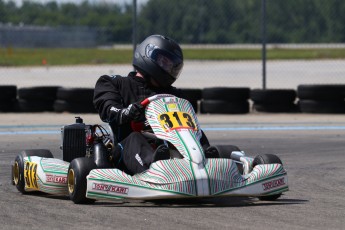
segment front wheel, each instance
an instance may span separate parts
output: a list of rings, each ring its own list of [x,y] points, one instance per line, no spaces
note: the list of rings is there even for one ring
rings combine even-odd
[[[254,158],[253,165],[253,169],[256,165],[267,164],[282,164],[282,163],[281,159],[277,156],[273,154],[266,154],[262,155],[259,155]],[[259,200],[268,201],[273,201],[278,199],[282,194],[283,193],[279,193],[279,194],[258,197]]]
[[[15,185],[19,192],[23,194],[25,194],[26,193],[25,188],[24,167],[24,157],[35,156],[45,158],[54,158],[52,154],[49,150],[45,149],[32,149],[30,150],[25,150],[19,153],[16,157],[13,165],[12,166],[12,184]]]
[[[92,169],[96,169],[98,167],[97,166],[93,160],[93,159],[85,157],[80,157],[82,158],[77,158],[73,160],[70,164],[68,171],[67,184],[68,182],[68,193],[71,200],[76,204],[88,204],[93,203],[96,201],[95,200],[87,198],[86,197],[87,184],[87,180],[86,178]]]
[[[211,148],[215,148],[216,152],[217,151],[220,158],[224,158],[231,159],[231,153],[234,151],[241,151],[238,146],[232,145],[217,145],[209,147]]]

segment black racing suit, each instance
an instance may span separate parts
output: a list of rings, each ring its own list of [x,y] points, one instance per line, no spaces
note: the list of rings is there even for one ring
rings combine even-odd
[[[117,147],[121,149],[121,157],[114,157],[117,162],[115,162],[116,166],[131,174],[139,173],[147,169],[152,162],[153,149],[151,147],[140,133],[132,131],[131,122],[121,123],[121,110],[128,107],[132,103],[140,102],[149,97],[158,94],[171,94],[182,98],[181,91],[172,86],[165,88],[158,88],[147,84],[145,79],[136,76],[136,72],[130,72],[128,76],[112,75],[104,75],[99,78],[96,84],[94,92],[94,99],[93,101],[102,121],[109,123],[116,139],[119,144]],[[209,146],[207,138],[203,135],[201,142],[204,148]]]

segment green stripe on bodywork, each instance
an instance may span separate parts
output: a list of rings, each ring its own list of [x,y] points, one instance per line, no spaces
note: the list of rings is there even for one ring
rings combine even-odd
[[[196,143],[198,143],[200,142],[196,139],[194,134],[192,130],[189,130],[189,132],[192,137]],[[200,144],[197,145],[200,151],[203,155],[204,160],[205,158],[205,156],[202,148]]]
[[[178,107],[179,111],[182,111],[178,98],[176,103]]]
[[[204,167],[206,172],[208,183],[209,191],[209,193],[210,195],[212,190],[211,189],[211,182],[209,177],[209,173],[206,167]]]
[[[279,177],[285,176],[286,174],[285,172],[284,174],[274,175],[270,177],[266,178],[253,182],[249,184],[246,184],[242,186],[233,188],[226,190],[223,191],[218,193],[212,194],[213,195],[220,195],[224,193],[231,192],[231,191],[246,187],[252,185],[256,185],[254,184],[260,183],[264,181]]]
[[[207,168],[206,168],[204,163],[206,162],[204,162],[203,161],[204,167],[204,168],[206,172],[208,183],[209,194],[211,191],[211,184],[208,171],[207,172]],[[189,132],[192,137],[196,143],[200,143],[199,142],[195,137],[194,133],[190,130],[189,131]],[[203,155],[203,160],[205,161],[205,156],[202,148],[201,145],[198,144],[197,147],[198,145],[199,150]]]
[[[183,145],[187,152],[189,159],[192,160],[192,158],[188,149],[186,146],[185,142],[183,140],[180,135],[177,131],[175,131],[177,135],[180,140],[180,141]],[[192,173],[194,181],[197,181],[196,178],[192,163],[192,161],[189,161],[190,166]],[[196,196],[198,195],[198,192],[197,183],[198,182],[194,183]]]
[[[63,174],[67,174],[68,168],[67,168],[66,172],[60,171],[55,171],[45,170],[42,164],[42,162],[43,158],[40,159],[40,164],[42,169],[44,173],[48,172],[48,173]]]
[[[58,174],[65,175],[69,172],[52,171],[48,170],[43,170],[44,172]]]
[[[164,107],[167,113],[169,110],[167,106],[167,102],[166,104],[165,98],[164,99],[163,97]]]
[[[184,147],[186,151],[189,158],[190,159],[192,160],[192,158],[188,149],[185,143],[181,137],[179,133],[179,131],[178,133],[175,129],[174,131],[178,137],[180,141]]]
[[[177,194],[189,196],[193,196],[193,195],[185,193],[174,191],[169,190],[165,189],[152,188],[140,185],[135,184],[131,184],[123,182],[119,182],[117,181],[115,182],[111,180],[100,179],[96,178],[90,178],[87,180],[96,181],[100,181],[104,182],[120,184],[124,185],[137,187],[145,189],[160,191],[169,192],[175,194]]]

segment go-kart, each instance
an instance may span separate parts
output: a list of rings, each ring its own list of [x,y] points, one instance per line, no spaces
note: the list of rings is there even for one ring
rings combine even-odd
[[[170,157],[155,161],[151,164],[148,170],[134,175],[130,175],[119,169],[114,167],[109,158],[116,142],[110,129],[104,126],[96,125],[85,125],[81,118],[77,118],[76,123],[62,127],[62,143],[63,159],[55,159],[49,150],[39,149],[22,151],[15,159],[12,169],[12,175],[13,183],[21,193],[36,191],[59,195],[68,195],[74,203],[91,203],[99,199],[140,199],[144,200],[157,199],[164,199],[230,196],[240,196],[257,197],[261,200],[277,200],[283,192],[288,191],[288,182],[287,173],[280,159],[275,154],[259,155],[254,158],[248,156],[236,146],[230,145],[213,146],[218,155],[212,157],[206,154],[199,141],[202,134],[197,117],[191,105],[187,100],[170,95],[160,94],[146,99],[141,103],[145,107],[145,116],[152,131],[141,131],[147,138],[163,140],[169,148]]]

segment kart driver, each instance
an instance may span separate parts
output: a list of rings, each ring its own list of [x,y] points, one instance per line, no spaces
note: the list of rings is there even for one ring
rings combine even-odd
[[[144,113],[146,109],[139,103],[149,97],[158,94],[171,94],[181,98],[181,91],[171,86],[179,76],[183,66],[183,55],[180,46],[174,41],[167,37],[159,35],[153,35],[148,37],[136,48],[132,63],[134,67],[135,71],[129,73],[128,76],[110,75],[104,75],[99,78],[96,84],[94,92],[94,104],[102,120],[110,124],[117,142],[112,153],[112,160],[116,168],[120,169],[131,175],[145,171],[157,157],[161,159],[163,154],[169,154],[168,148],[162,141],[155,150],[145,137],[139,132],[133,131],[131,125],[132,121],[137,122],[143,122],[145,119]],[[205,150],[209,146],[209,142],[204,134],[200,141]],[[166,158],[170,158],[170,154]]]

